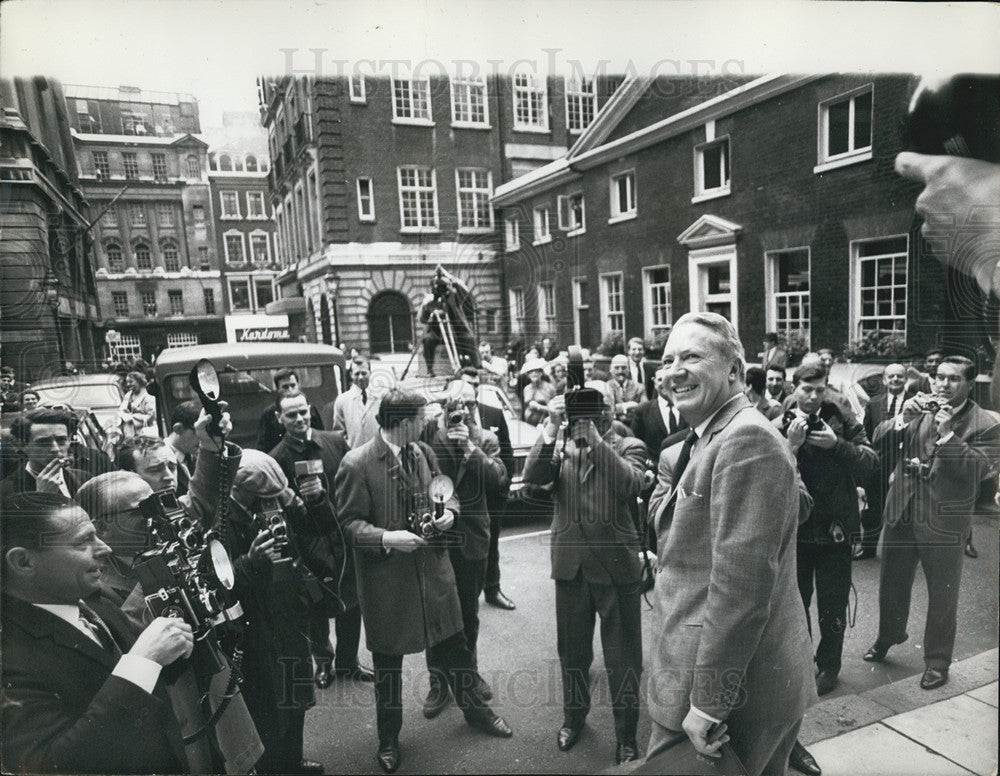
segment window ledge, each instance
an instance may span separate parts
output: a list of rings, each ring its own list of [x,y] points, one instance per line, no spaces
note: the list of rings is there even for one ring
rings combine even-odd
[[[520,244],[514,245],[507,244],[504,249],[505,253],[512,253],[520,250]]]
[[[492,129],[492,126],[488,123],[483,123],[459,121],[451,121],[451,127],[454,128],[465,129],[488,130]]]
[[[350,103],[356,105],[367,105],[367,98],[360,98],[350,97]]]
[[[364,223],[375,223],[377,219],[373,216],[359,216],[359,222]]]
[[[417,126],[430,127],[435,127],[435,121],[427,119],[420,119],[398,118],[394,117],[391,123],[395,125]]]
[[[831,170],[863,162],[871,160],[873,156],[872,148],[869,148],[864,151],[821,163],[816,165],[813,169],[814,174],[819,174]]]
[[[489,234],[494,232],[494,227],[459,227],[456,232],[461,235],[470,235]]]
[[[519,125],[515,124],[512,131],[517,132],[543,134],[549,134],[551,130],[547,127],[542,127],[530,125]]]
[[[436,227],[400,227],[400,233],[405,234],[440,234],[441,230]]]
[[[566,237],[573,237],[585,234],[586,230],[584,226],[579,228],[575,229],[566,233]]]
[[[220,220],[227,221],[236,221],[243,220],[243,217],[239,215],[220,215]]]
[[[615,216],[608,219],[608,224],[614,224],[626,221],[633,220],[637,218],[637,211],[633,211]]]
[[[537,240],[533,241],[532,245],[537,246],[547,244],[552,242],[552,238],[551,234]]]
[[[691,198],[691,203],[694,204],[731,195],[731,187],[727,186],[723,188],[708,190]]]

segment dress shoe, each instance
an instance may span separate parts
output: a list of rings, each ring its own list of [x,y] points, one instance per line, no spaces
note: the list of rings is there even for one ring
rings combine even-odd
[[[978,558],[978,553],[976,549],[973,545],[971,539],[965,543],[964,554],[968,557],[973,559]]]
[[[428,719],[432,719],[439,715],[449,704],[452,697],[448,684],[443,681],[432,681],[431,686],[423,706],[423,715]]]
[[[940,687],[947,683],[948,679],[948,669],[937,669],[928,667],[924,672],[920,681],[920,686],[922,689],[929,690]]]
[[[290,769],[290,772],[299,776],[319,776],[324,773],[324,767],[322,763],[304,759]]]
[[[476,693],[485,701],[489,701],[493,699],[493,694],[490,686],[481,675],[477,674],[476,677]]]
[[[880,642],[876,641],[863,656],[863,660],[867,662],[883,662],[890,647],[890,645],[884,645]]]
[[[319,662],[316,667],[314,677],[314,681],[317,687],[321,689],[327,689],[332,683],[333,679],[330,664],[326,662]]]
[[[500,589],[486,594],[485,601],[489,604],[495,607],[506,610],[512,610],[516,609],[516,606]]]
[[[357,681],[372,683],[376,679],[372,670],[357,664],[351,668],[341,668],[335,669],[335,675],[339,678],[345,678]]]
[[[385,773],[393,773],[398,769],[401,759],[400,748],[399,750],[398,740],[394,739],[380,744],[376,756],[379,765]]]
[[[789,757],[789,765],[794,769],[808,776],[821,776],[821,769],[815,759],[797,739]]]
[[[852,553],[852,560],[857,561],[874,558],[876,557],[876,550],[873,548],[868,548],[861,546],[857,546]]]
[[[513,734],[512,730],[503,718],[497,715],[489,709],[481,709],[466,716],[467,723],[472,727],[491,736],[501,738],[510,738]]]
[[[558,731],[557,738],[557,745],[560,751],[566,752],[573,748],[578,741],[582,732],[582,728],[575,728],[568,726],[564,726]]]
[[[635,761],[639,759],[638,748],[634,741],[627,743],[618,743],[616,747],[615,764],[618,765],[627,762]]]
[[[838,686],[838,679],[837,674],[831,671],[820,671],[816,677],[817,694],[821,696],[825,695],[833,691]]]

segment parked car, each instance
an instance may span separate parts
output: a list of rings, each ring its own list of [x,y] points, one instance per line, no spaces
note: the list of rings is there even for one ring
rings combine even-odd
[[[94,373],[59,377],[40,381],[29,386],[40,395],[39,404],[44,406],[63,405],[78,410],[86,410],[92,413],[105,433],[116,425],[118,411],[124,396],[124,391],[117,375],[108,373]]]

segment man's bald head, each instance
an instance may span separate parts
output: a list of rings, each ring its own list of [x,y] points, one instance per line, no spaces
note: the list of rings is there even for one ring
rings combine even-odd
[[[145,548],[147,540],[146,522],[139,510],[139,504],[154,491],[144,478],[133,472],[115,471],[96,476],[81,486],[74,498],[91,517],[101,539],[111,547],[115,554],[128,557],[139,553]]]

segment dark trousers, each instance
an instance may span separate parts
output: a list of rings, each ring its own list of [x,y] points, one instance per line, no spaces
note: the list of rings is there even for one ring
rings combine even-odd
[[[847,624],[847,612],[851,583],[851,546],[847,541],[834,544],[814,544],[801,542],[797,544],[798,585],[805,609],[810,636],[813,632],[809,611],[815,579],[815,587],[819,617],[820,640],[816,650],[815,659],[819,670],[837,674],[841,667],[841,659],[844,637]]]
[[[480,624],[478,615],[479,607],[479,597],[483,589],[486,567],[486,558],[471,560],[462,556],[461,548],[449,548],[449,557],[454,571],[463,624],[463,631],[467,647],[472,655],[474,668],[478,670],[477,644]],[[437,674],[443,673],[443,666],[432,661],[432,650],[427,650],[427,668],[433,672],[432,682]]]
[[[616,736],[618,742],[629,743],[635,742],[639,711],[639,688],[642,669],[642,648],[640,594],[631,586],[589,583],[579,572],[573,580],[556,580],[557,647],[561,665],[563,692],[564,726],[581,728],[590,710],[590,669],[593,659],[593,637],[596,615],[600,616],[601,641],[611,696]]]
[[[354,606],[335,618],[336,652],[330,645],[329,619],[325,612],[317,611],[310,615],[309,624],[309,637],[313,658],[318,662],[333,662],[335,669],[351,670],[357,665],[362,621],[360,606]]]
[[[265,744],[265,751],[256,767],[257,773],[287,773],[289,768],[296,766],[303,761],[303,735],[306,709],[280,707],[268,711],[270,734],[265,739],[263,730],[260,731]]]
[[[468,720],[488,714],[488,707],[476,691],[476,673],[472,654],[465,642],[464,634],[460,631],[442,642],[427,649],[428,662],[441,667],[459,706]],[[378,735],[380,743],[392,741],[398,737],[402,724],[402,655],[373,652]]]
[[[488,509],[490,517],[490,537],[485,576],[483,588],[487,594],[496,594],[500,589],[499,540],[507,507],[507,499],[503,498],[495,501],[490,501]]]
[[[879,630],[878,641],[885,645],[899,644],[906,640],[912,588],[918,561],[923,569],[928,591],[928,606],[924,635],[924,657],[927,667],[946,670],[951,664],[956,631],[959,592],[964,554],[965,533],[958,539],[937,544],[921,543],[916,539],[911,525],[901,523],[895,526],[886,526],[884,532],[879,597]]]
[[[863,549],[874,552],[877,547],[882,528],[882,517],[886,488],[882,485],[883,481],[880,476],[872,480],[866,491],[868,506],[861,514],[861,525],[863,532],[860,544]]]
[[[802,719],[763,728],[753,724],[743,724],[736,712],[727,719],[731,747],[750,776],[773,776],[787,773],[789,756],[798,737]],[[669,730],[653,720],[650,739],[647,749],[646,759],[651,760],[661,753],[687,739],[686,732]]]

